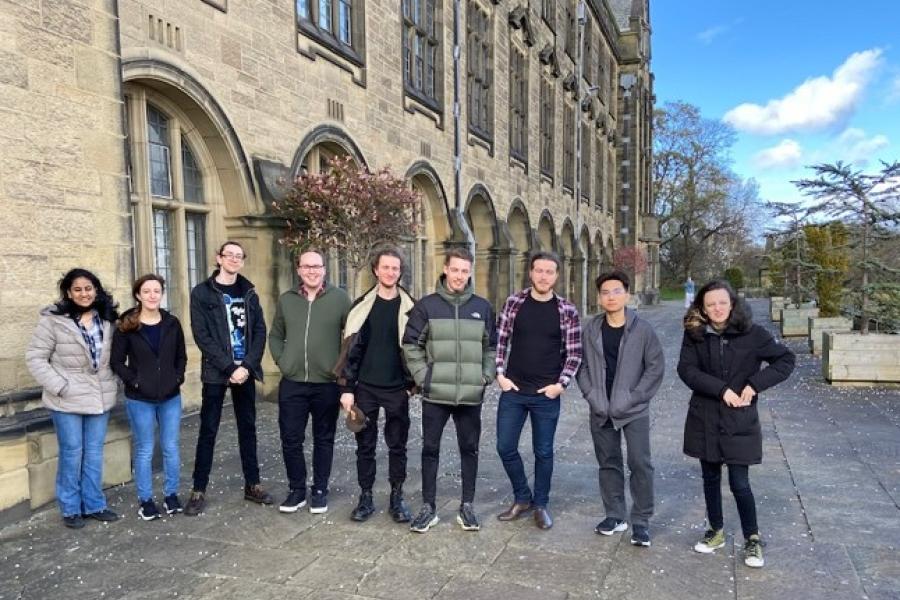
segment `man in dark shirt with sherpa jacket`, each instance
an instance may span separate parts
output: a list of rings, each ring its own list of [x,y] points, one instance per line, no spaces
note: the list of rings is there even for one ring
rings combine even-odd
[[[336,370],[343,408],[349,411],[354,404],[365,416],[368,423],[356,434],[358,483],[361,489],[358,505],[351,514],[351,519],[360,522],[368,520],[375,510],[372,488],[375,481],[379,412],[383,407],[385,415],[384,438],[389,451],[390,515],[396,523],[408,523],[411,517],[403,497],[402,487],[407,475],[407,442],[410,423],[409,412],[409,393],[414,384],[406,368],[402,354],[401,341],[414,300],[399,284],[404,268],[403,255],[394,246],[383,246],[373,253],[371,268],[377,284],[355,301],[347,318],[340,359]]]

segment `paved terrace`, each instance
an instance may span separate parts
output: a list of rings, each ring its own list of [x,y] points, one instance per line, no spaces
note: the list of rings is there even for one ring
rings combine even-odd
[[[65,530],[54,506],[0,531],[0,597],[49,600],[57,598],[310,599],[441,599],[510,598],[539,600],[605,598],[676,599],[886,599],[900,597],[900,390],[831,388],[819,380],[820,363],[797,341],[798,369],[789,381],[763,397],[761,412],[765,443],[765,464],[750,469],[766,548],[766,568],[753,571],[742,564],[739,524],[729,492],[724,491],[728,545],[713,556],[702,556],[690,550],[705,528],[699,465],[681,454],[681,431],[689,394],[674,372],[680,340],[680,305],[669,303],[641,311],[654,323],[666,349],[667,374],[652,411],[657,505],[651,525],[652,548],[633,548],[627,536],[601,537],[592,532],[602,513],[585,404],[575,390],[566,394],[557,437],[556,468],[551,506],[557,524],[551,531],[539,531],[530,520],[502,524],[493,517],[510,501],[510,488],[495,450],[496,388],[487,400],[476,506],[484,522],[480,533],[462,532],[454,521],[460,491],[453,425],[446,430],[438,492],[441,522],[426,535],[413,534],[386,515],[387,490],[383,445],[379,450],[378,512],[367,524],[352,523],[348,517],[356,499],[354,440],[341,426],[337,444],[329,513],[315,516],[303,511],[291,515],[243,502],[233,418],[227,413],[220,433],[207,513],[197,519],[179,516],[146,523],[137,519],[133,485],[109,490],[110,505],[125,517],[110,526],[91,521],[83,531]],[[264,480],[281,501],[286,489],[274,405],[259,405],[260,454]],[[419,508],[419,407],[414,404],[407,491],[414,511]],[[188,491],[197,417],[184,420],[182,490]],[[526,428],[522,443],[527,456],[531,439]],[[754,313],[767,314],[761,301]]]

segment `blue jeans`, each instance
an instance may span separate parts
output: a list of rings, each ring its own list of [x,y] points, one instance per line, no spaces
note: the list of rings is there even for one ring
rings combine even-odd
[[[497,450],[507,474],[513,486],[516,503],[533,502],[537,506],[544,507],[548,506],[553,468],[553,455],[554,439],[560,412],[560,399],[551,399],[543,394],[524,394],[512,391],[502,393],[499,400],[497,418]],[[533,497],[529,487],[522,460],[518,450],[519,441],[525,420],[531,416],[532,444],[535,457],[534,492]]]
[[[126,398],[126,410],[131,424],[134,452],[133,465],[138,501],[152,499],[152,460],[154,451],[156,426],[159,425],[159,436],[165,476],[164,489],[165,496],[177,493],[180,479],[180,424],[182,412],[181,396],[177,395],[161,403],[150,402]]]
[[[103,451],[109,417],[109,412],[96,415],[85,415],[55,411],[51,412],[59,447],[59,453],[56,483],[56,494],[61,513],[65,517],[97,512],[107,508],[107,502],[102,487]]]

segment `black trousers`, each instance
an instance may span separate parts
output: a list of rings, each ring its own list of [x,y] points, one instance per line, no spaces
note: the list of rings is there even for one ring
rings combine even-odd
[[[312,383],[296,382],[282,377],[279,387],[278,401],[279,407],[279,427],[283,454],[289,485],[292,490],[306,491],[307,470],[303,447],[307,423],[312,415],[313,449],[312,453],[313,473],[313,487],[315,491],[327,492],[332,466],[335,434],[340,407],[339,400],[339,389],[335,383]]]
[[[384,437],[389,453],[389,482],[393,485],[405,482],[407,471],[407,443],[410,424],[409,409],[409,395],[405,389],[390,390],[359,383],[355,391],[355,403],[369,420],[368,426],[360,432],[355,434],[357,445],[357,463],[358,481],[361,489],[368,490],[372,488],[376,477],[376,450],[378,439],[378,424],[379,410],[383,408],[385,414]]]
[[[441,438],[447,421],[452,416],[455,425],[461,461],[462,491],[462,502],[472,502],[474,498],[478,464],[478,455],[481,427],[481,405],[446,405],[423,401],[422,412],[423,439],[422,444],[422,496],[425,503],[436,505],[436,490]]]
[[[254,485],[260,482],[257,450],[255,396],[255,381],[251,376],[244,384],[218,384],[202,383],[202,402],[200,414],[200,423],[193,476],[193,490],[206,491],[213,460],[214,449],[226,392],[230,388],[238,435],[239,449],[244,478],[246,485]]]
[[[749,482],[749,465],[728,464],[728,471],[729,485],[735,499],[744,538],[748,539],[750,535],[758,534],[758,530],[755,501]],[[722,508],[721,485],[721,473],[722,463],[714,463],[701,460],[701,464],[705,498],[709,525],[713,529],[722,529],[724,524]]]

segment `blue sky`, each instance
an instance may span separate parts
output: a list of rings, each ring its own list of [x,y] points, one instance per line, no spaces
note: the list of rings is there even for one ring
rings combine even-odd
[[[763,200],[792,201],[801,197],[789,180],[811,176],[805,165],[842,160],[871,171],[879,166],[878,160],[900,160],[900,3],[887,0],[857,0],[853,2],[794,0],[741,2],[736,0],[651,0],[652,57],[657,105],[681,99],[699,107],[704,117],[726,121],[737,130],[737,142],[732,150],[733,168],[744,177],[757,179]]]

